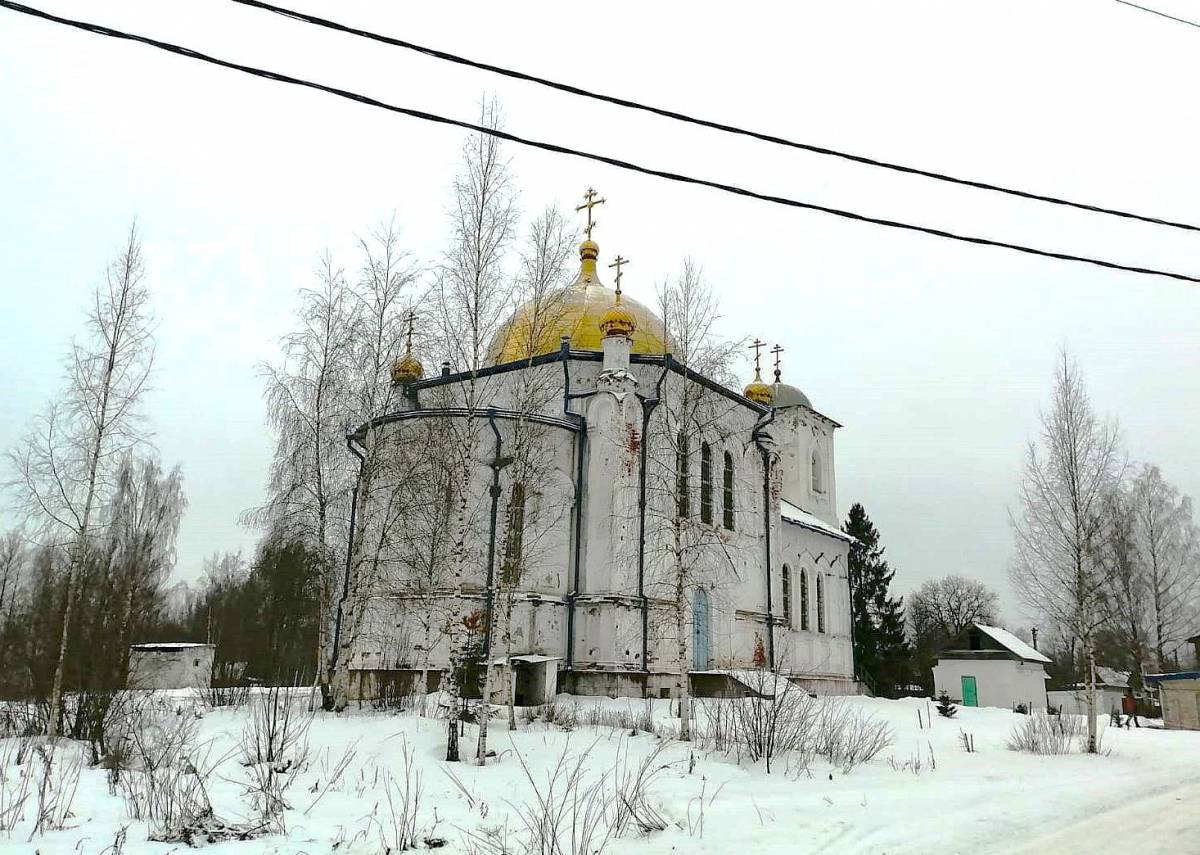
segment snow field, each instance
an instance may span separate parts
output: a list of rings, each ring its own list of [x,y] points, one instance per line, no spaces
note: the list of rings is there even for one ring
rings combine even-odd
[[[444,764],[445,720],[362,709],[314,716],[306,734],[307,752],[297,752],[282,818],[285,832],[206,845],[212,853],[383,853],[407,828],[421,849],[444,840],[441,852],[501,852],[523,852],[518,843],[527,836],[520,815],[533,816],[538,801],[564,792],[577,777],[576,803],[585,804],[588,787],[613,792],[613,777],[646,776],[646,798],[620,837],[609,841],[605,852],[800,853],[1009,852],[1070,828],[1077,852],[1105,849],[1117,831],[1094,820],[1099,815],[1147,806],[1135,814],[1144,821],[1158,798],[1166,806],[1200,778],[1200,733],[1149,728],[1103,731],[1104,755],[1032,755],[1007,749],[1009,731],[1024,718],[1007,710],[963,708],[951,719],[939,717],[933,703],[922,700],[834,699],[891,729],[892,743],[871,760],[848,770],[817,757],[807,765],[777,757],[768,776],[762,762],[752,764],[706,746],[615,727],[586,725],[587,720],[635,721],[646,716],[646,701],[559,696],[554,712],[568,727],[518,715],[518,731],[508,732],[504,715],[491,720],[490,745],[497,754],[484,768],[473,764],[476,727],[468,724],[461,745],[465,763]],[[107,769],[86,767],[86,751],[66,743],[59,756],[81,758],[78,786],[63,829],[30,836],[36,816],[31,801],[9,836],[0,836],[0,852],[161,853],[185,851],[183,844],[149,842],[150,824],[129,818],[124,798],[110,793]],[[241,761],[249,709],[204,709],[182,694],[170,700],[171,715],[196,716],[196,737],[220,763],[204,782],[216,816],[228,823],[255,823],[254,799],[247,793],[248,769]],[[565,815],[564,837],[602,839],[604,825],[582,809],[573,832]],[[660,732],[677,732],[671,701],[652,701],[649,715]],[[15,738],[0,741],[6,791],[15,785]],[[638,823],[657,817],[666,828],[641,834]],[[960,746],[960,730],[973,735],[975,751],[969,754]],[[1147,831],[1137,823],[1121,823],[1126,833]],[[415,807],[404,790],[421,792]]]

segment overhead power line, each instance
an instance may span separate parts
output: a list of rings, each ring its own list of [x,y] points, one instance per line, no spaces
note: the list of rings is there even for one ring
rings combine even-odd
[[[575,95],[668,118],[686,123],[809,152],[843,159],[848,161],[949,183],[1082,210],[1191,231],[1200,231],[1200,226],[1041,194],[863,156],[692,116],[675,111],[589,90],[504,67],[486,63],[367,30],[352,27],[335,21],[267,3],[262,0],[231,0],[235,3],[268,11],[291,19],[412,51],[441,60],[493,73]]]
[[[210,56],[189,48],[96,24],[65,18],[9,0],[0,0],[0,7],[99,35],[140,43],[171,53],[266,79],[321,91],[370,106],[419,119],[484,134],[522,146],[583,158],[633,172],[691,185],[702,186],[745,197],[794,208],[816,211],[851,220],[915,232],[972,244],[1002,248],[1036,256],[1089,264],[1109,269],[1148,275],[1155,275],[1192,283],[1200,283],[1200,277],[1157,269],[1122,264],[1101,259],[1046,250],[985,238],[958,234],[940,229],[866,215],[780,196],[762,193],[737,186],[643,166],[608,156],[517,136],[507,132],[410,108],[389,104],[368,96],[307,80]]]
[[[1138,5],[1127,0],[1116,0],[1118,3],[1178,22],[1200,28],[1200,23],[1171,15],[1155,9]]]

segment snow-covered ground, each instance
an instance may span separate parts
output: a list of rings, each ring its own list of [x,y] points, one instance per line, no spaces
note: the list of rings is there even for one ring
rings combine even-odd
[[[316,715],[307,733],[308,756],[287,793],[286,833],[208,845],[213,853],[381,853],[398,820],[406,750],[410,748],[422,789],[415,822],[418,839],[445,840],[442,852],[470,852],[469,837],[496,839],[507,825],[511,852],[521,852],[519,808],[535,799],[530,777],[545,794],[548,775],[565,754],[582,758],[589,782],[610,771],[623,755],[627,771],[658,747],[648,801],[666,821],[667,828],[642,836],[632,830],[604,851],[655,854],[677,851],[723,853],[865,852],[870,853],[1200,851],[1200,733],[1155,729],[1103,730],[1104,755],[1038,756],[1007,749],[1008,732],[1024,717],[1001,709],[961,709],[953,719],[941,718],[927,701],[854,698],[842,701],[889,724],[893,742],[874,759],[847,772],[818,759],[804,773],[779,758],[768,776],[762,766],[645,733],[582,725],[568,730],[554,723],[524,721],[510,734],[502,717],[491,724],[491,745],[498,754],[485,766],[443,763],[445,723],[432,717],[362,710]],[[147,842],[148,824],[130,819],[122,796],[110,794],[109,774],[104,768],[83,768],[66,828],[30,837],[34,813],[32,796],[25,807],[26,819],[0,841],[0,851],[134,854],[180,852],[183,845]],[[244,709],[199,710],[198,738],[212,741],[210,757],[228,756],[206,782],[216,815],[231,823],[252,818],[239,747],[249,713]],[[645,701],[560,697],[556,706],[586,715],[593,706],[643,715]],[[17,782],[12,739],[1,744],[8,788]],[[654,720],[672,728],[670,701],[653,703]],[[462,744],[464,758],[474,754],[475,728],[469,725]],[[960,730],[973,735],[975,753],[961,749]],[[343,757],[350,757],[340,779],[333,772]],[[113,846],[125,826],[124,848]],[[192,716],[189,699],[176,700]]]

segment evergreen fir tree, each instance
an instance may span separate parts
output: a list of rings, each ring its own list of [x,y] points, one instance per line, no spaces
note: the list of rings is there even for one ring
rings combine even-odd
[[[939,695],[937,707],[939,714],[944,717],[951,718],[956,714],[957,708],[952,702],[947,692],[944,691]]]
[[[905,621],[902,598],[889,597],[889,587],[894,575],[883,556],[879,533],[860,504],[856,502],[850,511],[843,531],[855,538],[850,547],[848,561],[856,674],[878,694],[885,696],[895,696],[901,687],[909,682],[909,655],[905,635]]]

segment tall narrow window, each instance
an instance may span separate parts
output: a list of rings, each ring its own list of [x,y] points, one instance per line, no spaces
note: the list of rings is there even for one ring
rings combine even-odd
[[[723,526],[729,530],[734,530],[734,481],[733,458],[731,452],[727,451],[724,453],[723,480]]]
[[[676,462],[677,470],[677,516],[686,518],[690,513],[690,496],[689,471],[690,465],[689,440],[686,434],[682,431],[677,435],[677,458]]]
[[[782,569],[781,579],[782,581],[782,602],[784,622],[789,629],[793,627],[792,616],[792,606],[791,573],[789,566],[785,564]]]
[[[817,630],[820,634],[826,632],[825,617],[825,602],[823,577],[819,571],[816,572],[816,608]]]
[[[503,563],[501,570],[501,580],[504,585],[510,587],[515,586],[520,580],[522,566],[523,532],[525,517],[525,487],[523,483],[514,482],[511,489],[508,512],[508,529],[505,535]]]
[[[811,457],[811,476],[812,490],[815,494],[824,492],[824,482],[820,458],[817,450],[813,450]]]
[[[808,573],[802,570],[799,577],[800,591],[800,628],[805,631],[809,630],[810,626],[809,613],[810,609],[809,598]]]
[[[712,472],[712,457],[710,444],[703,442],[701,448],[701,474],[700,497],[700,511],[702,523],[709,524],[713,523],[713,495]]]

